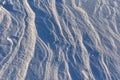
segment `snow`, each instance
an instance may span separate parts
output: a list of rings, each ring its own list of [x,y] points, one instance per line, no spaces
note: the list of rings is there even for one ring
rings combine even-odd
[[[118,0],[61,0],[1,0],[0,3],[0,80],[119,80],[120,78],[120,38],[120,1]]]

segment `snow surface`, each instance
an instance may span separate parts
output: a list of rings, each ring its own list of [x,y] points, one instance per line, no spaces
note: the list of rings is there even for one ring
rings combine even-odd
[[[0,0],[0,80],[120,80],[120,0]]]

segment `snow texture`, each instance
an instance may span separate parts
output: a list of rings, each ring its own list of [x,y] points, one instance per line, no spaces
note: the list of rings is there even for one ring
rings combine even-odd
[[[0,80],[120,80],[120,0],[0,0]]]

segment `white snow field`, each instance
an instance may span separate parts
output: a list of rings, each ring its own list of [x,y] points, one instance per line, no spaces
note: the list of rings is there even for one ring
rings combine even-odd
[[[0,0],[0,80],[120,80],[120,0]]]

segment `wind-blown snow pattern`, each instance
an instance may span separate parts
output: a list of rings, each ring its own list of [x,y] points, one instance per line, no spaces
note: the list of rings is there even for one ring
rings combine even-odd
[[[0,0],[0,80],[120,80],[120,0]]]

